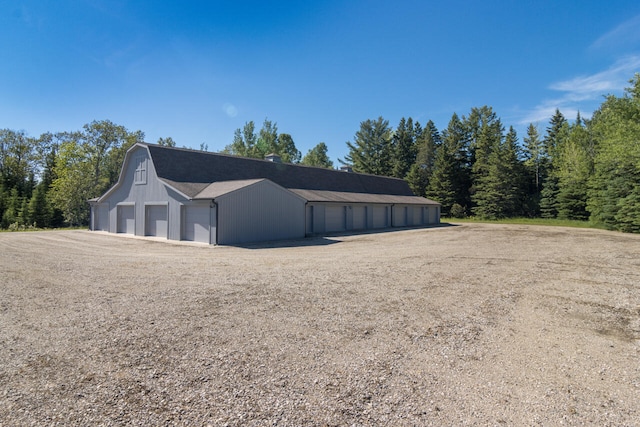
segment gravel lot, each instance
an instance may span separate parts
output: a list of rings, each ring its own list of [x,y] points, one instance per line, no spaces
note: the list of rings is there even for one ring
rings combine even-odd
[[[592,230],[510,225],[467,224],[456,226],[323,238],[254,247],[217,247],[169,243],[82,231],[0,233],[0,426],[45,425],[297,425],[598,425],[640,425],[640,236]]]

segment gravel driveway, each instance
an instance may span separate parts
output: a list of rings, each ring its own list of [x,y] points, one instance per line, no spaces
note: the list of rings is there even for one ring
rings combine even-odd
[[[411,426],[416,425],[640,425],[640,237],[604,231],[515,225],[468,224],[315,239],[251,247],[218,247],[160,242],[85,231],[0,233],[0,426],[45,425],[246,425],[250,426],[355,425]]]

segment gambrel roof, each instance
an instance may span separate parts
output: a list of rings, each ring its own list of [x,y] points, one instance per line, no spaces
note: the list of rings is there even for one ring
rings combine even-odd
[[[180,148],[160,146],[154,144],[138,143],[131,150],[138,146],[146,147],[150,155],[158,178],[190,199],[214,198],[222,194],[263,179],[268,180],[295,193],[308,201],[367,203],[439,204],[431,200],[415,196],[406,181],[402,179],[291,164]]]

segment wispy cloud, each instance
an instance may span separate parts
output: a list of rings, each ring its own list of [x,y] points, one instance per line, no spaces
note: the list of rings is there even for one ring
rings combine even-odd
[[[640,69],[640,55],[630,55],[619,60],[606,70],[592,75],[585,76],[581,76],[568,80],[555,83],[550,86],[550,89],[558,91],[566,92],[565,98],[570,101],[578,101],[586,99],[591,99],[614,91],[618,91],[624,88],[634,73]]]
[[[621,93],[628,84],[629,79],[640,70],[640,54],[626,56],[616,61],[612,66],[605,70],[591,75],[583,75],[567,80],[552,83],[548,88],[554,91],[560,92],[559,96],[543,101],[522,117],[520,124],[534,123],[548,120],[558,108],[567,117],[573,117],[579,110],[583,116],[588,116],[593,112],[588,109],[598,108],[597,102],[601,100],[603,96],[610,94]]]
[[[625,47],[636,46],[640,41],[640,14],[622,23],[610,31],[598,38],[590,47],[592,49],[607,49]]]

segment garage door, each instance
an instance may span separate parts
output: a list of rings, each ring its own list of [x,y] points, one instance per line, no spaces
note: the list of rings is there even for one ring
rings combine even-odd
[[[200,242],[206,243],[210,243],[210,207],[208,206],[185,206],[183,212],[183,233],[182,238],[183,240]]]
[[[367,212],[367,206],[353,206],[353,230],[361,230],[366,229],[367,220],[366,216]]]
[[[346,229],[345,218],[345,206],[326,206],[325,210],[326,232],[344,231]]]
[[[373,228],[384,228],[388,226],[387,217],[387,206],[374,206],[373,209]]]
[[[430,224],[436,224],[438,221],[438,207],[436,206],[431,206],[428,208],[429,216],[428,214]]]
[[[145,207],[146,214],[145,215],[145,235],[150,236],[167,237],[168,224],[167,217],[167,205],[150,205]]]
[[[117,207],[117,233],[135,234],[135,209],[133,205],[125,205]]]
[[[109,231],[109,212],[107,204],[99,204],[96,209],[96,216],[94,219],[95,223],[94,224],[95,230]]]

